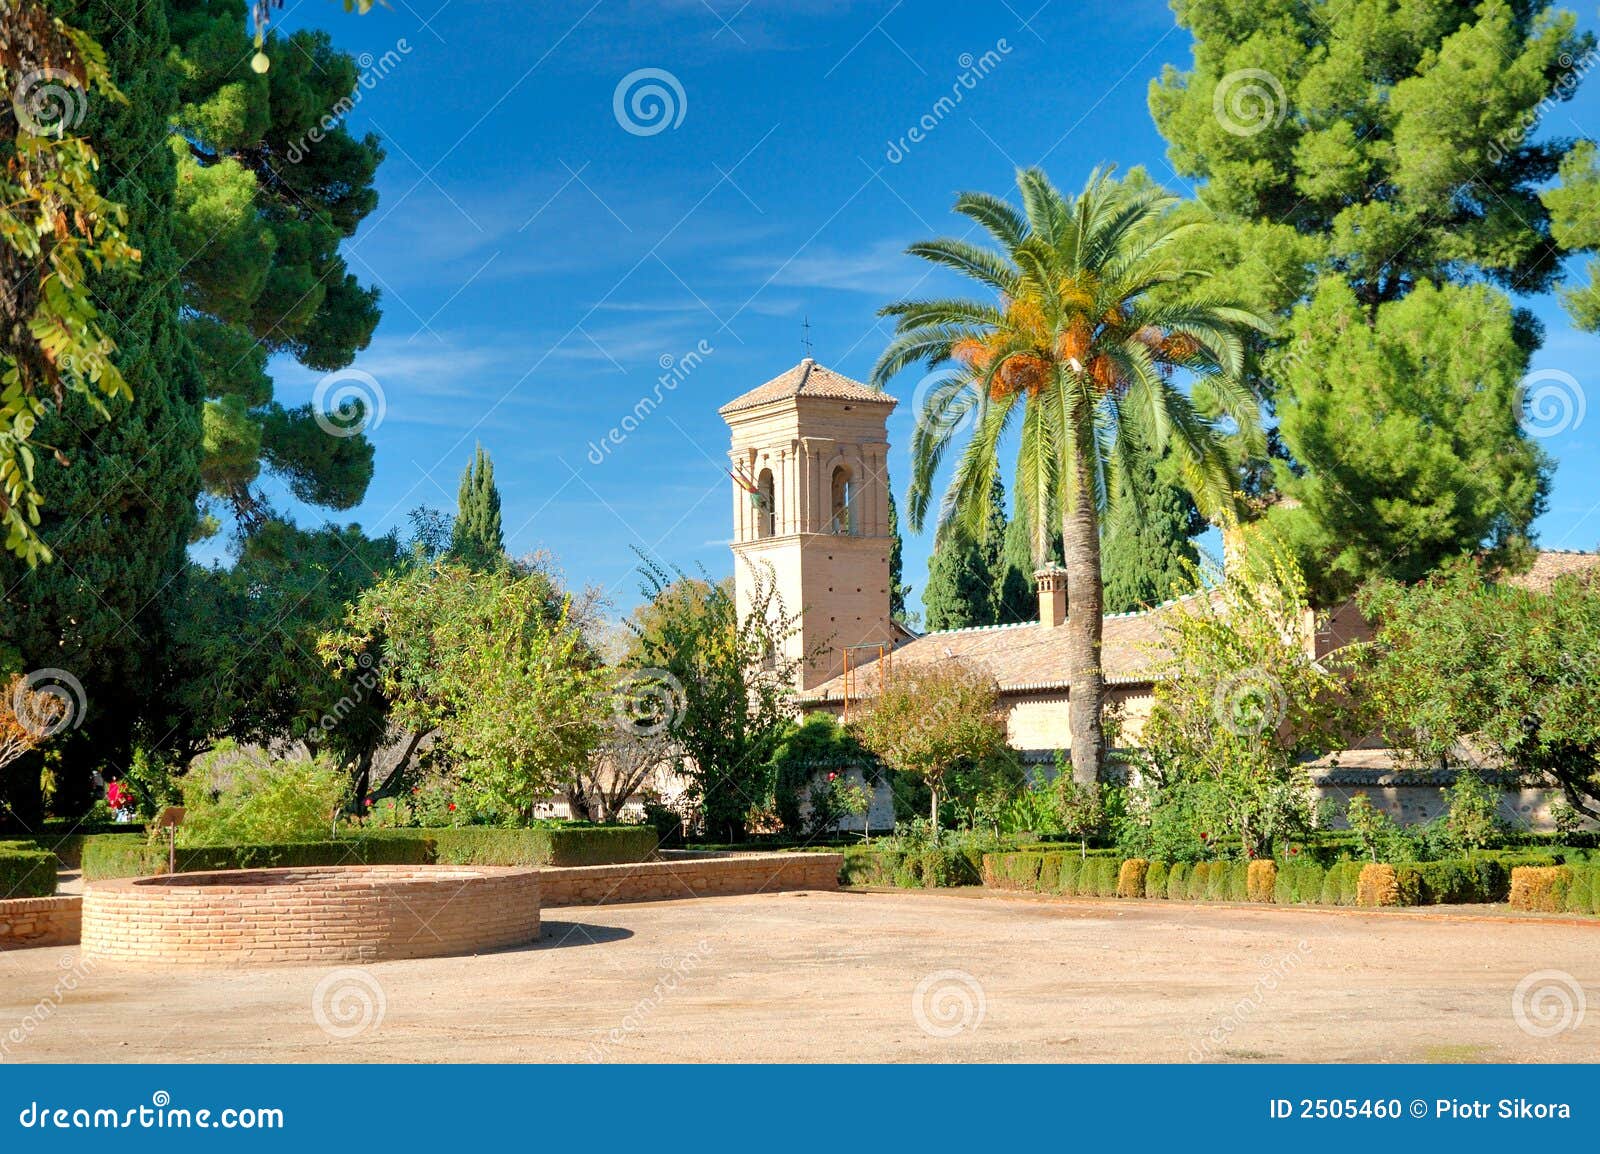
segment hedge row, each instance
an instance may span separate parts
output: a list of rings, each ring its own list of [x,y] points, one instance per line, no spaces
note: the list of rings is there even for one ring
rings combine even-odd
[[[650,825],[570,825],[523,828],[466,827],[458,828],[372,830],[363,835],[368,839],[426,841],[434,846],[432,861],[438,864],[498,866],[575,866],[638,863],[649,859],[659,847],[656,831]]]
[[[1555,866],[1549,855],[1486,855],[1426,863],[1370,864],[1348,861],[1326,866],[1313,860],[1279,863],[1271,860],[1172,864],[1142,859],[1079,858],[1077,854],[1016,852],[984,855],[985,885],[1066,895],[1180,900],[1380,906],[1505,902],[1512,891],[1512,873],[1529,866]],[[1600,882],[1588,881],[1567,887],[1583,896],[1571,900],[1594,901]],[[1600,877],[1600,867],[1561,867],[1576,877]]]
[[[839,877],[841,884],[891,886],[903,888],[937,888],[980,884],[984,854],[977,849],[929,849],[914,851],[882,849],[870,846],[854,846],[844,849],[844,860]]]
[[[1512,907],[1536,912],[1590,914],[1600,915],[1600,865],[1569,865],[1550,866],[1522,866],[1512,869],[1509,898]]]
[[[42,832],[27,839],[37,848],[52,853],[64,868],[73,869],[81,868],[83,845],[90,836],[112,836],[133,839],[140,842],[144,841],[145,827],[138,823],[86,826],[70,832],[51,830],[47,822]]]
[[[57,859],[29,842],[0,842],[0,900],[51,896],[55,893],[57,878]]]
[[[373,831],[364,835],[323,842],[190,847],[177,850],[177,872],[292,866],[406,864],[561,866],[628,863],[646,860],[657,847],[653,829],[646,826],[577,826],[522,829],[465,828]],[[116,835],[93,835],[83,840],[82,861],[83,876],[89,880],[152,875],[167,872],[169,852],[164,844]]]

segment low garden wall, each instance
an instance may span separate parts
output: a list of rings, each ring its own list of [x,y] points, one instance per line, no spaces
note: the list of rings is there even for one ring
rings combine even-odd
[[[473,954],[530,943],[540,936],[539,870],[516,868],[410,866],[326,867],[196,873],[97,882],[83,896],[82,956],[99,961],[139,965],[225,966],[354,962]]]
[[[797,890],[837,890],[844,855],[834,853],[703,854],[663,851],[661,861],[614,865],[541,869],[542,900],[545,907],[594,905]]]
[[[81,922],[81,898],[77,896],[60,896],[0,900],[0,951],[17,948],[68,945],[79,942]]]

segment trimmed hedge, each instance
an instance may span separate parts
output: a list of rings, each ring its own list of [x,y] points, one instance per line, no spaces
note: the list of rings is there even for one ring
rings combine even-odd
[[[842,885],[870,885],[906,888],[940,888],[982,884],[985,858],[978,850],[962,848],[945,848],[910,851],[860,845],[845,848],[839,879]]]
[[[300,866],[433,864],[432,843],[418,839],[387,839],[353,838],[338,841],[221,846],[179,847],[176,856],[177,873],[257,868],[279,868]],[[87,881],[167,873],[169,852],[164,844],[145,841],[129,844],[130,839],[95,835],[86,839],[83,852],[83,874]]]
[[[140,842],[144,840],[145,826],[137,823],[88,825],[76,830],[56,832],[46,823],[42,832],[27,839],[38,848],[53,854],[65,869],[81,869],[83,846],[89,836],[103,836],[131,837]]]
[[[634,863],[648,860],[658,848],[658,835],[650,825],[572,825],[523,828],[470,827],[421,829],[390,829],[369,831],[360,836],[370,840],[402,840],[430,842],[435,847],[430,861],[439,864],[497,866],[573,866]]]
[[[487,828],[378,830],[336,841],[178,848],[177,872],[250,868],[351,864],[432,864],[498,866],[569,866],[630,863],[648,860],[658,845],[653,827],[637,826],[583,826],[512,829]],[[167,872],[166,844],[118,835],[91,835],[82,841],[82,870],[87,880],[140,876]]]
[[[0,900],[52,896],[56,891],[58,859],[28,842],[0,842]]]
[[[1510,904],[1515,908],[1537,912],[1600,915],[1600,865],[1571,864],[1554,866],[1518,866],[1512,868],[1509,892]]]

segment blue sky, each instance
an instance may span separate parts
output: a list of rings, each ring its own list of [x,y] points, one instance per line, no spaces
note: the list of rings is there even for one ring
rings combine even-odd
[[[286,28],[313,21],[379,73],[349,118],[352,129],[379,133],[390,155],[379,172],[380,204],[347,250],[354,273],[383,290],[384,322],[355,365],[383,391],[375,477],[363,505],[341,518],[384,532],[421,503],[453,510],[458,477],[477,441],[493,454],[511,551],[550,550],[572,584],[606,586],[620,611],[638,600],[632,545],[689,570],[730,571],[726,432],[715,408],[799,361],[804,317],[819,361],[861,380],[889,335],[875,310],[905,293],[940,288],[903,249],[914,240],[959,230],[948,206],[961,189],[1010,190],[1015,166],[1043,163],[1061,187],[1076,188],[1096,163],[1140,164],[1181,192],[1145,106],[1148,86],[1164,64],[1188,65],[1189,39],[1158,0],[1128,0],[1116,6],[1033,0],[958,3],[820,0],[792,6],[757,0],[552,0],[549,4],[398,0],[359,19],[326,2],[299,1],[280,20]],[[1584,421],[1543,442],[1561,464],[1539,537],[1545,547],[1592,548],[1600,541],[1600,405]],[[626,131],[613,107],[619,81],[644,68],[675,78],[673,122],[657,131]],[[1596,338],[1573,332],[1553,300],[1534,301],[1549,335],[1535,366],[1570,373],[1587,389],[1595,378]],[[713,350],[638,428],[604,454],[590,453],[676,359],[702,344]],[[903,404],[890,423],[894,488],[904,496],[915,372],[892,385]],[[895,145],[991,50],[996,61],[920,142]],[[1575,136],[1600,122],[1600,89],[1594,81],[1545,130]],[[284,360],[273,365],[285,404],[312,398],[320,376]],[[906,539],[906,577],[921,591],[931,534]]]

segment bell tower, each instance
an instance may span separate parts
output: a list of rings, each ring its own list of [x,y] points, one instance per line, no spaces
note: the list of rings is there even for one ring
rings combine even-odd
[[[847,647],[891,645],[896,633],[890,614],[890,537],[886,420],[896,403],[894,398],[831,371],[807,358],[791,370],[726,404],[719,411],[731,429],[730,471],[733,478],[733,549],[739,612],[749,611],[755,574],[769,564],[787,611],[801,619],[800,634],[788,641],[789,657],[825,651],[801,669],[799,689],[808,689],[842,672]]]

